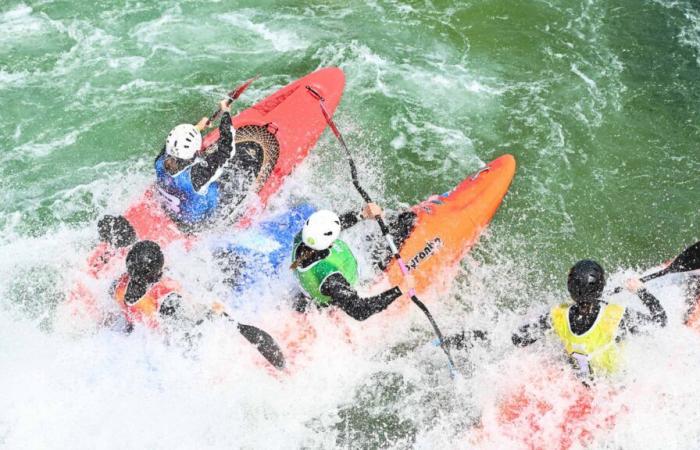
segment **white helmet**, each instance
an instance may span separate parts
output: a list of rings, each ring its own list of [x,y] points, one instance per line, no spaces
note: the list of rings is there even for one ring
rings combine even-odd
[[[171,130],[166,140],[165,150],[168,155],[181,159],[189,160],[194,157],[196,153],[200,148],[202,144],[202,138],[200,132],[194,125],[188,124],[180,124]]]
[[[315,250],[324,250],[330,247],[334,241],[338,238],[341,228],[339,217],[334,212],[327,210],[319,210],[311,215],[306,221],[302,230],[302,240],[306,245]]]

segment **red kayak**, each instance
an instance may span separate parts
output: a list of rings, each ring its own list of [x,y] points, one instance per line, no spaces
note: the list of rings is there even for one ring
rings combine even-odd
[[[261,163],[258,175],[251,185],[246,199],[239,206],[231,222],[231,227],[246,227],[251,219],[263,209],[272,195],[278,191],[284,180],[309,153],[320,137],[327,125],[319,107],[318,100],[309,93],[305,86],[310,86],[324,97],[327,109],[332,114],[338,106],[344,89],[345,79],[342,70],[338,68],[325,68],[316,71],[284,87],[232,118],[232,124],[237,129],[235,146],[258,153],[254,156]],[[87,316],[92,323],[99,323],[101,315],[96,299],[106,292],[105,280],[110,283],[124,268],[122,263],[126,253],[125,249],[116,249],[105,243],[99,243],[91,253],[86,264],[70,291],[67,303],[71,315]],[[152,184],[137,202],[128,208],[123,215],[133,227],[139,240],[153,240],[165,247],[176,241],[190,241],[195,237],[180,229],[161,206]],[[204,137],[201,151],[206,152],[211,145],[216,145],[219,133],[217,127]]]

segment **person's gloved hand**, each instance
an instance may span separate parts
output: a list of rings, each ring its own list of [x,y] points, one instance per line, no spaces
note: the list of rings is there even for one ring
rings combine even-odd
[[[371,202],[366,204],[361,213],[362,218],[367,219],[372,219],[383,216],[383,211],[381,207],[374,203]]]
[[[231,104],[229,103],[229,99],[224,99],[220,101],[219,106],[220,110],[223,112],[229,112],[230,114],[231,108]]]

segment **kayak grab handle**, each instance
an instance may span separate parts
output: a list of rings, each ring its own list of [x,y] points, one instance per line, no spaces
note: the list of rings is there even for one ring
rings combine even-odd
[[[276,136],[277,132],[279,131],[279,127],[275,124],[272,122],[267,122],[269,123],[265,124],[265,127],[268,132],[274,136]]]
[[[490,171],[490,166],[486,165],[480,169],[475,173],[468,178],[473,181],[477,179],[481,173],[482,173]]]
[[[312,86],[307,85],[306,88],[309,92],[316,100],[324,102],[324,99],[318,91],[311,87]]]

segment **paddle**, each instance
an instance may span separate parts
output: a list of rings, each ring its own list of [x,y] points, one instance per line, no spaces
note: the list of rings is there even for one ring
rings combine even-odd
[[[257,349],[267,361],[277,369],[282,370],[285,368],[285,359],[279,346],[271,336],[266,332],[254,326],[243,324],[230,317],[225,311],[221,314],[226,317],[229,321],[235,324],[242,336],[252,344],[256,346]]]
[[[640,278],[640,281],[645,282],[669,274],[691,271],[700,269],[700,241],[699,241],[688,247],[675,258],[668,266],[661,270]],[[612,292],[617,293],[622,291],[623,287],[618,287]]]
[[[322,113],[327,123],[335,136],[345,150],[347,159],[350,166],[353,185],[367,204],[373,202],[368,194],[359,183],[357,174],[357,170],[349,149],[346,144],[341,134],[324,106],[324,98],[310,86],[305,86],[310,94],[319,101]],[[440,346],[448,358],[450,371],[453,376],[455,367],[452,357],[444,341],[443,335],[429,310],[417,297],[414,289],[410,289],[409,295],[414,304],[418,306],[428,318],[440,342]],[[404,276],[408,274],[408,269],[403,260],[396,246],[388,228],[380,216],[376,216],[375,218],[387,243],[399,265],[401,271]]]
[[[257,79],[261,75],[256,75],[256,76],[248,80],[244,83],[238,87],[227,94],[227,104],[230,105],[234,101],[239,98],[242,93],[246,90],[251,83]],[[208,121],[208,125],[217,119],[221,113],[221,109],[217,109],[210,117]]]

